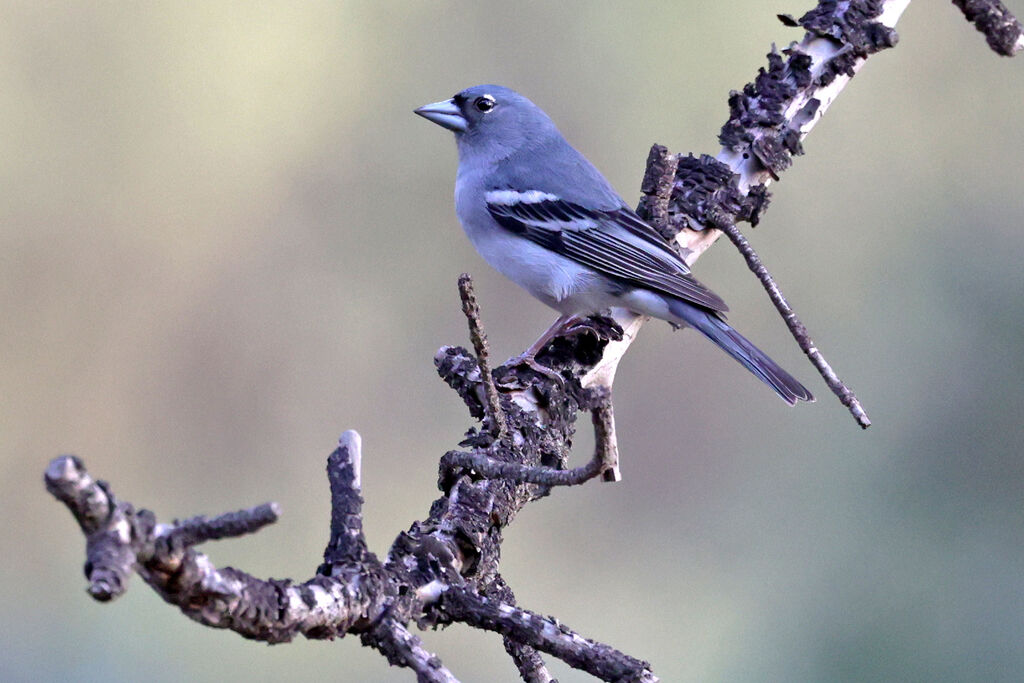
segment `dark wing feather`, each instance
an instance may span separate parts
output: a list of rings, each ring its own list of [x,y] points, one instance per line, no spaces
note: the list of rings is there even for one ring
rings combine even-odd
[[[547,195],[540,201],[534,196],[531,201],[488,202],[488,211],[501,226],[552,251],[620,281],[673,296],[713,311],[724,312],[729,310],[724,301],[692,276],[688,267],[661,236],[627,207],[611,210],[594,210]]]

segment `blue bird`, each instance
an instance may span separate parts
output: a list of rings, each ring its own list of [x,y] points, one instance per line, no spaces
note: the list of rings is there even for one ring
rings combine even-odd
[[[757,376],[789,404],[814,400],[811,392],[725,321],[726,303],[691,275],[690,268],[658,233],[625,203],[600,172],[562,136],[550,118],[527,98],[507,88],[492,84],[465,89],[450,99],[419,107],[415,113],[455,133],[459,160],[455,189],[456,214],[472,244],[490,265],[544,303],[562,313],[561,323],[616,306],[697,330]],[[554,334],[542,336],[522,358],[533,366],[533,357]]]

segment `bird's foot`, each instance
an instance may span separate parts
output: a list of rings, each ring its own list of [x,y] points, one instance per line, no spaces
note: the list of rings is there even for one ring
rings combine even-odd
[[[541,364],[537,361],[533,353],[526,352],[518,356],[509,359],[504,365],[513,367],[524,366],[524,365],[536,373],[548,378],[557,383],[560,387],[564,387],[565,381],[564,377],[555,369]]]

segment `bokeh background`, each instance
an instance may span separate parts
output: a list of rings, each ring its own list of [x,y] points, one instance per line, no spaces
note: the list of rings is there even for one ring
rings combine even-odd
[[[728,94],[752,78],[770,46],[801,37],[774,18],[812,4],[732,0],[611,7],[606,3],[415,2],[273,3],[3,3],[0,27],[0,448],[2,676],[4,680],[149,681],[412,680],[352,639],[269,647],[195,625],[138,582],[115,604],[97,605],[82,590],[83,539],[68,513],[43,491],[41,475],[51,456],[74,451],[121,496],[168,519],[279,501],[283,521],[253,537],[205,546],[213,559],[263,576],[308,578],[318,563],[329,525],[324,461],[342,430],[356,427],[364,437],[365,518],[372,549],[384,553],[397,532],[425,515],[435,491],[436,462],[471,423],[456,396],[436,378],[431,358],[441,344],[467,342],[454,282],[462,270],[474,274],[496,357],[520,352],[554,315],[488,269],[465,240],[452,212],[455,149],[448,133],[411,114],[413,108],[482,81],[510,85],[532,96],[632,202],[650,143],[714,154]],[[1024,62],[996,57],[950,4],[920,2],[901,20],[899,48],[871,60],[806,142],[806,153],[775,187],[771,209],[751,238],[840,374],[857,390],[876,425],[863,434],[818,380],[733,248],[722,242],[699,262],[696,273],[731,303],[733,322],[809,385],[820,401],[791,410],[721,353],[692,334],[649,324],[620,367],[616,404],[625,481],[560,491],[527,509],[507,531],[503,568],[522,603],[650,662],[665,681],[1018,681],[1024,668],[1024,270],[1024,124]],[[516,681],[499,638],[457,627],[423,636],[463,681]],[[553,663],[562,681],[590,680]]]

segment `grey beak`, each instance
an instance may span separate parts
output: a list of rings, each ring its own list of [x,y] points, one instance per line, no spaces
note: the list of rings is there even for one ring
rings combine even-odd
[[[442,101],[422,106],[414,110],[415,113],[447,129],[457,132],[466,132],[468,123],[453,99]]]

